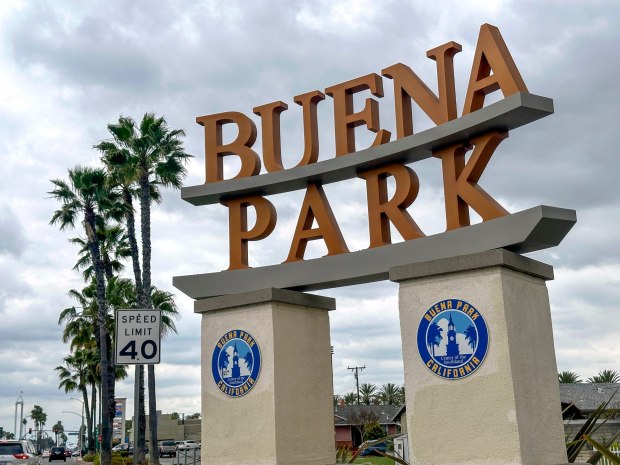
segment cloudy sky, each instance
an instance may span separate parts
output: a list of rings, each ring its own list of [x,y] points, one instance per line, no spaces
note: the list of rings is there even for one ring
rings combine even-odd
[[[280,99],[290,107],[282,116],[285,166],[294,166],[302,152],[301,112],[292,96],[327,87],[402,62],[412,67],[434,90],[435,68],[425,51],[452,40],[461,43],[464,51],[455,57],[458,103],[462,106],[480,24],[489,23],[498,26],[531,93],[554,98],[556,114],[515,131],[501,144],[479,183],[512,213],[541,204],[577,209],[579,222],[558,248],[531,255],[555,266],[556,280],[549,283],[558,369],[576,371],[584,379],[603,369],[619,369],[620,254],[618,250],[620,158],[617,143],[620,63],[614,51],[620,39],[620,4],[614,0],[602,1],[326,1],[163,1],[1,1],[0,8],[0,426],[13,430],[15,400],[22,390],[27,414],[36,403],[48,413],[48,426],[61,419],[67,429],[78,428],[79,416],[62,411],[80,412],[81,405],[60,391],[54,369],[70,349],[60,341],[59,311],[73,304],[66,291],[84,287],[79,275],[72,270],[77,250],[66,241],[78,232],[61,232],[48,224],[57,203],[48,196],[51,178],[66,178],[67,170],[77,165],[97,166],[98,156],[91,146],[108,137],[106,125],[124,115],[139,119],[146,111],[165,116],[170,126],[186,130],[185,149],[193,155],[185,185],[204,183],[203,135],[195,117],[225,111],[239,111],[252,116],[253,107]],[[337,298],[338,309],[331,314],[335,393],[352,391],[355,381],[347,366],[365,366],[360,382],[401,384],[403,379],[395,283],[379,283],[320,292]],[[168,192],[153,212],[153,283],[172,292],[172,276],[217,271],[227,268],[227,210],[222,206],[195,207],[181,200],[179,192]],[[165,412],[200,412],[199,317],[193,313],[192,299],[175,292],[182,317],[177,323],[179,333],[164,340],[158,374],[158,407]],[[360,179],[325,187],[350,250],[367,247],[364,183]],[[278,227],[267,240],[249,246],[252,266],[278,263],[286,257],[303,192],[296,192],[272,197],[278,211]],[[420,195],[410,210],[426,234],[440,233],[445,227],[440,173],[436,159],[415,164],[421,183]],[[332,101],[328,99],[319,105],[321,160],[333,157]],[[394,130],[392,85],[387,80],[381,106],[382,127]],[[132,379],[118,384],[117,395],[132,398]],[[308,257],[322,256],[321,245],[309,247]],[[415,120],[418,132],[431,125],[421,116]],[[359,148],[370,140],[359,128]]]

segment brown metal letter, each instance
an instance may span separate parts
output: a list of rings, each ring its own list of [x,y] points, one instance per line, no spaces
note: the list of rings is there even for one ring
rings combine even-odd
[[[426,56],[437,62],[438,98],[426,85],[408,66],[398,63],[382,70],[382,75],[394,80],[395,107],[397,132],[398,139],[414,134],[411,102],[412,98],[437,126],[457,117],[454,74],[453,59],[454,55],[462,50],[461,45],[455,42],[450,42],[428,51]]]
[[[404,165],[398,164],[391,164],[360,173],[358,177],[366,179],[370,243],[369,248],[391,244],[391,237],[390,224],[392,222],[405,241],[425,236],[406,209],[412,204],[419,192],[419,180],[414,170]],[[393,197],[388,200],[387,176],[394,176],[395,190]]]
[[[263,156],[263,161],[265,168],[268,172],[282,171],[284,168],[282,164],[281,153],[280,115],[280,114],[288,108],[287,104],[281,101],[277,101],[253,108],[253,112],[261,117]]]
[[[277,214],[275,208],[271,202],[260,196],[256,195],[222,202],[222,204],[229,208],[229,251],[230,263],[229,270],[248,268],[248,241],[254,241],[263,239],[269,235],[274,229],[277,219]],[[256,212],[256,223],[252,229],[248,231],[247,218],[247,209],[249,205],[253,206]]]
[[[223,181],[223,157],[227,155],[238,155],[242,164],[239,173],[233,178],[241,178],[256,175],[260,172],[261,164],[258,154],[251,149],[257,135],[256,128],[252,120],[242,113],[236,112],[226,112],[222,113],[197,117],[196,122],[204,127],[205,141],[205,151],[206,183]],[[234,123],[240,128],[236,140],[228,144],[222,144],[222,126],[228,123]]]
[[[390,132],[380,128],[378,102],[371,98],[366,99],[364,109],[358,113],[353,113],[353,94],[368,89],[377,97],[383,97],[383,89],[381,77],[375,73],[372,73],[325,89],[325,93],[333,97],[334,103],[334,123],[336,147],[336,156],[342,156],[356,151],[355,142],[355,127],[365,124],[370,131],[377,133],[372,146],[384,144],[390,140]]]
[[[328,249],[328,256],[349,252],[349,251],[339,228],[323,189],[319,184],[310,183],[307,188],[288,256],[284,263],[303,260],[305,251],[307,244],[310,240],[323,239]],[[315,230],[311,228],[315,218],[318,226]]]
[[[302,166],[314,163],[318,160],[319,152],[319,142],[317,118],[317,106],[319,102],[325,99],[325,95],[321,92],[317,90],[300,95],[294,97],[294,101],[298,104],[302,106],[303,110],[304,142],[304,153],[302,159],[297,166]]]
[[[475,146],[469,160],[465,164],[465,154],[472,147],[459,144],[453,145],[433,152],[434,156],[441,159],[443,175],[446,217],[446,231],[470,225],[469,207],[473,208],[485,221],[507,215],[507,211],[486,192],[477,183],[495,150],[501,141],[508,137],[508,132],[495,131],[476,137],[469,142]]]
[[[466,115],[483,107],[485,95],[500,89],[505,98],[517,92],[528,92],[527,88],[498,28],[488,24],[483,24],[480,29],[468,87],[462,114]]]

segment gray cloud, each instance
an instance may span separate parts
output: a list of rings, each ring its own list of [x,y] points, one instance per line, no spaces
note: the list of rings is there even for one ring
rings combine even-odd
[[[21,255],[26,246],[22,224],[20,223],[19,219],[9,206],[5,205],[0,207],[0,254],[8,254],[17,257]]]

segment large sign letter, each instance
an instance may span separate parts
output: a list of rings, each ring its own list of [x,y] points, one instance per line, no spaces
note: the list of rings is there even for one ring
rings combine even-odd
[[[242,164],[239,173],[233,178],[241,178],[256,175],[260,172],[261,164],[259,156],[251,148],[257,137],[256,127],[250,118],[240,112],[226,112],[222,113],[197,117],[196,122],[204,127],[205,141],[205,153],[206,183],[223,181],[223,157],[227,155],[238,155]],[[229,144],[222,144],[222,125],[234,122],[239,128],[238,138]]]
[[[229,270],[248,268],[248,246],[247,242],[251,240],[255,241],[260,240],[268,236],[274,229],[277,219],[277,214],[274,205],[266,199],[260,196],[251,196],[227,201],[221,203],[229,208],[229,251],[230,263]],[[248,231],[247,218],[247,209],[249,205],[253,206],[256,212],[256,222],[253,228]]]
[[[419,192],[419,181],[415,171],[405,165],[397,164],[392,164],[360,173],[359,177],[366,179],[370,243],[369,248],[378,247],[391,243],[390,223],[392,222],[405,241],[425,236],[407,211],[406,208],[412,204]],[[394,176],[395,188],[394,195],[388,201],[388,191],[387,180],[388,176]]]
[[[483,24],[480,29],[468,87],[462,114],[466,115],[483,107],[485,95],[500,89],[506,98],[517,92],[528,92],[527,88],[498,28],[488,24]]]
[[[334,103],[334,122],[336,149],[336,156],[340,156],[355,152],[355,127],[365,124],[368,130],[377,133],[372,146],[380,145],[389,141],[391,133],[380,128],[378,101],[370,98],[366,99],[364,109],[358,113],[353,112],[353,94],[368,89],[377,97],[383,97],[383,89],[381,77],[376,74],[372,73],[325,89],[325,93],[333,97]]]
[[[297,104],[302,106],[303,112],[304,142],[304,153],[302,159],[297,166],[302,166],[314,163],[318,160],[319,152],[319,142],[317,118],[317,106],[319,102],[325,99],[325,95],[321,92],[317,90],[293,97]]]
[[[303,260],[304,255],[307,244],[310,240],[323,239],[328,249],[328,256],[349,252],[323,189],[320,185],[312,183],[308,185],[302,206],[289,253],[287,258],[284,263]],[[315,219],[317,223],[318,227],[313,229],[312,226]]]
[[[261,117],[263,156],[263,161],[265,168],[268,172],[284,171],[281,158],[280,114],[288,108],[287,104],[281,101],[266,104],[254,108],[253,112]]]
[[[411,102],[412,98],[437,126],[457,117],[454,75],[453,58],[456,53],[460,52],[462,48],[460,44],[454,42],[450,42],[427,52],[427,56],[437,62],[438,98],[408,66],[398,63],[382,70],[382,75],[394,80],[395,109],[397,132],[398,139],[414,134]]]
[[[470,225],[468,206],[472,208],[481,216],[484,221],[507,215],[507,211],[477,184],[493,153],[501,141],[508,137],[508,132],[492,132],[472,139],[470,143],[474,145],[474,150],[466,164],[465,155],[471,147],[460,144],[453,145],[433,152],[434,156],[440,158],[442,162],[446,216],[446,229],[450,230]]]

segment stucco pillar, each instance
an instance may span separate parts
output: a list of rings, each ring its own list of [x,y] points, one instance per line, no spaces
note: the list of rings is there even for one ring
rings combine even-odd
[[[322,465],[334,462],[335,453],[331,354],[328,310],[335,309],[335,299],[281,289],[264,290],[195,301],[195,312],[202,314],[201,340],[202,370],[202,463],[206,465]],[[233,368],[242,376],[246,374],[254,378],[249,390],[248,385],[230,388],[240,379],[230,375]],[[252,351],[252,369],[245,363],[243,354]],[[227,383],[215,381],[220,372],[229,377]],[[229,366],[221,370],[222,349]],[[236,349],[239,354],[239,368],[233,367]],[[258,356],[256,345],[260,354],[260,373],[255,370]],[[218,355],[213,367],[214,352]]]
[[[552,266],[500,249],[482,253],[397,267],[390,270],[390,279],[399,282],[399,302],[406,394],[408,438],[412,465],[452,464],[483,465],[511,464],[518,465],[546,465],[566,463],[566,457],[549,302],[545,281],[553,278]],[[463,333],[463,314],[469,311],[470,317],[481,314],[488,330],[488,347],[481,363],[470,362],[465,371],[441,370],[428,358],[426,364],[422,358],[428,348],[436,356],[445,355],[444,362],[452,363],[448,354],[448,334],[455,335],[454,325],[450,333],[447,322],[451,312],[457,327],[455,339],[462,352],[473,351]],[[419,346],[418,329],[425,318],[444,327],[437,345],[429,345],[423,334]],[[474,317],[477,327],[483,319]],[[434,305],[444,301],[443,308]],[[475,308],[474,314],[465,304]],[[483,330],[478,337],[484,338]]]

